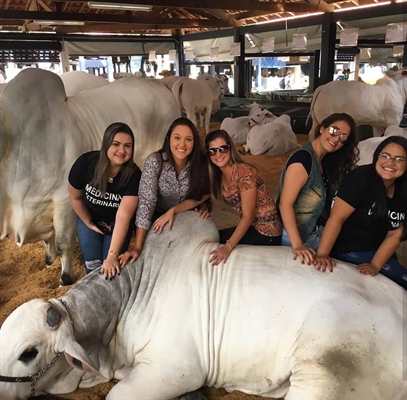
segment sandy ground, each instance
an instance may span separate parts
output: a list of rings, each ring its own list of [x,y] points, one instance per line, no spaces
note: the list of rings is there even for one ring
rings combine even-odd
[[[9,238],[0,242],[0,324],[19,305],[33,298],[47,298],[57,297],[65,293],[70,287],[59,288],[60,261],[58,258],[50,268],[45,267],[45,251],[43,243],[29,244],[19,248]],[[279,157],[257,156],[247,155],[243,156],[244,160],[254,165],[261,171],[272,194],[276,197],[278,182],[281,170],[289,154]],[[90,389],[82,389],[69,394],[58,396],[59,398],[77,400],[103,400],[115,382],[105,384],[102,384]],[[223,204],[215,204],[214,208],[213,217],[219,228],[223,228],[236,225],[238,219],[234,212],[227,206]],[[229,394],[224,391],[211,388],[204,388],[200,390],[211,400],[253,400],[260,397],[250,396],[237,392]],[[74,266],[76,281],[85,275],[78,246],[75,246],[74,259]],[[307,140],[306,136],[298,135],[300,142],[304,144]],[[216,129],[220,124],[211,124],[211,129]],[[38,399],[51,399],[56,397],[46,396]]]

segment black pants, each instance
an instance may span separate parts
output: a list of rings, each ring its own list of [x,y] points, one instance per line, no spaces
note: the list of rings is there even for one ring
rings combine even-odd
[[[277,236],[273,237],[267,236],[261,234],[251,225],[245,234],[238,243],[240,244],[263,245],[281,245],[281,236]],[[226,240],[230,239],[236,228],[237,227],[232,227],[234,228],[230,228],[224,229],[219,231],[220,237],[220,243],[225,245]]]

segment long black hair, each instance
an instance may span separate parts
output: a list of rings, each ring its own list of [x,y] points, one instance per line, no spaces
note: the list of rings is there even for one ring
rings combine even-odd
[[[95,167],[95,173],[93,181],[91,183],[103,193],[106,193],[107,184],[110,174],[110,161],[107,155],[108,150],[113,142],[114,138],[117,133],[124,133],[130,136],[132,140],[131,158],[121,166],[120,173],[121,171],[120,185],[126,185],[134,171],[136,170],[136,165],[133,160],[134,150],[134,135],[132,130],[127,124],[120,122],[116,122],[109,125],[106,129],[103,136],[101,148],[99,153],[99,157]]]
[[[379,155],[388,144],[394,143],[402,147],[407,155],[407,139],[400,136],[389,136],[378,145],[373,155],[372,164],[368,165],[374,178],[374,183],[372,186],[371,191],[376,210],[375,215],[376,218],[387,218],[388,211],[387,206],[386,188],[382,179],[376,171],[376,165]],[[407,214],[407,168],[403,175],[396,179],[395,183],[401,190],[402,203],[404,206],[403,214]],[[402,240],[406,240],[407,236],[407,219],[405,217],[403,223],[403,233]]]
[[[219,138],[224,140],[226,144],[230,146],[230,160],[232,164],[240,163],[244,163],[244,162],[235,148],[231,139],[228,133],[224,130],[216,130],[207,134],[205,141],[205,152],[209,147],[209,143]],[[208,165],[209,169],[209,175],[211,190],[212,197],[219,200],[222,198],[221,192],[221,188],[222,172],[220,168],[209,161]]]
[[[357,147],[358,140],[357,135],[356,124],[353,118],[349,114],[343,113],[334,113],[323,120],[315,129],[315,138],[318,138],[321,134],[321,128],[324,129],[335,123],[335,122],[342,121],[348,124],[350,128],[350,133],[346,141],[345,141],[340,149],[334,152],[326,154],[322,160],[324,169],[329,176],[331,185],[335,188],[337,188],[359,159],[359,151]]]
[[[193,135],[194,142],[192,152],[187,158],[190,164],[190,187],[187,196],[188,199],[199,200],[205,195],[210,193],[208,169],[202,141],[194,124],[188,118],[180,117],[175,120],[170,126],[167,132],[162,148],[158,152],[161,157],[161,162],[163,162],[163,153],[166,153],[168,160],[175,169],[175,162],[170,147],[170,139],[174,129],[178,126],[185,126],[189,128]]]

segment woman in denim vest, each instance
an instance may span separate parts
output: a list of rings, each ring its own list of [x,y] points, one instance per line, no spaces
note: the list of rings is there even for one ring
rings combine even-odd
[[[356,130],[356,123],[350,115],[343,113],[336,113],[325,118],[315,131],[315,139],[294,152],[287,161],[280,178],[278,203],[284,227],[281,245],[292,246],[295,260],[298,256],[301,262],[311,264],[314,260],[319,241],[320,227],[324,225],[328,217],[334,191],[356,162],[358,157]]]

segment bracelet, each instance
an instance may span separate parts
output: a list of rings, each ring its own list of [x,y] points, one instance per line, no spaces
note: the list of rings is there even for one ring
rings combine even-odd
[[[117,257],[119,256],[119,253],[113,250],[109,250],[108,253],[109,255],[113,255]]]
[[[229,246],[231,250],[231,252],[234,248],[231,243],[230,240],[226,240],[226,244],[229,245]]]

